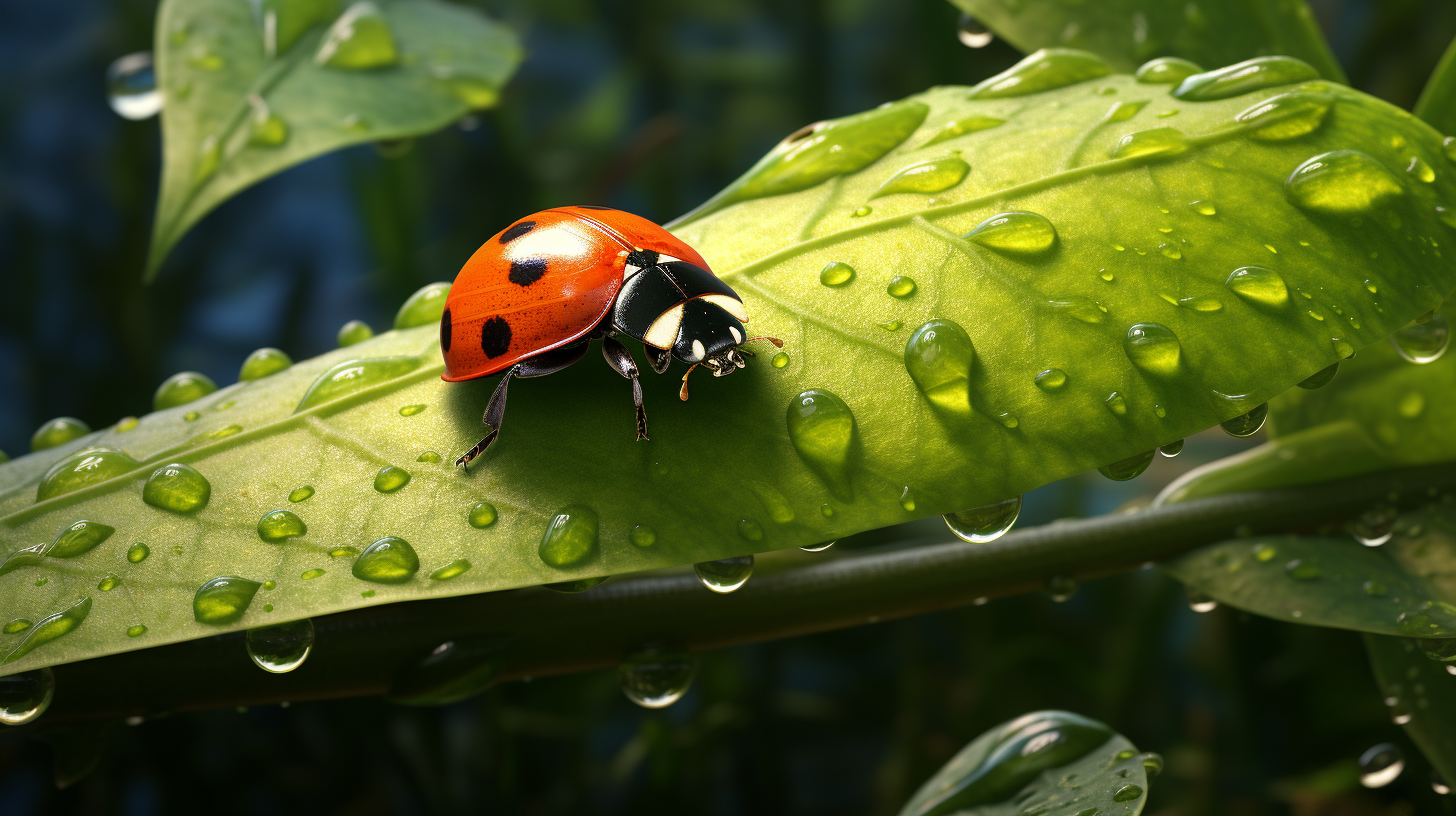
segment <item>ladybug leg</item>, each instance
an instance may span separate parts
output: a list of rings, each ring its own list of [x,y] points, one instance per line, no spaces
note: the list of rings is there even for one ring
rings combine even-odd
[[[659,349],[649,345],[644,345],[644,352],[654,372],[659,374],[665,373],[671,362],[670,349]]]
[[[636,412],[637,430],[638,441],[647,440],[647,421],[645,412],[644,401],[638,370],[629,350],[619,341],[612,337],[603,337],[603,355],[611,367],[623,376],[631,381]]]
[[[489,429],[487,435],[468,451],[456,460],[455,465],[468,468],[468,464],[483,453],[496,438],[501,428],[508,395],[508,387],[512,377],[539,377],[559,371],[580,360],[585,354],[588,344],[584,342],[552,350],[523,361],[508,369],[498,384],[487,405],[482,421]]]

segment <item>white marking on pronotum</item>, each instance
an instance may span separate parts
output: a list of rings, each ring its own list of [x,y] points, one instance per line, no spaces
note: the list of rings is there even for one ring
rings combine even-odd
[[[735,344],[740,344],[744,341],[741,332],[736,327],[730,326],[729,330],[734,340]]]
[[[677,336],[683,318],[684,304],[679,304],[661,314],[650,326],[643,339],[647,344],[664,349],[671,348]]]
[[[722,308],[741,322],[748,322],[748,316],[744,304],[739,300],[731,296],[720,294],[710,294],[701,296],[701,299]]]
[[[692,343],[692,361],[698,361],[703,359],[706,353],[705,349],[701,341],[695,339]]]

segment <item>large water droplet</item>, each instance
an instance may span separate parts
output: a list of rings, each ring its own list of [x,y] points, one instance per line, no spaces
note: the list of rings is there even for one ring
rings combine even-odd
[[[1300,387],[1311,390],[1320,388],[1331,382],[1338,372],[1339,364],[1340,363],[1336,362],[1322,369],[1309,377],[1296,384]]]
[[[148,505],[175,513],[191,513],[204,507],[210,499],[211,491],[210,482],[194,468],[182,463],[171,463],[155,469],[143,487],[142,499]]]
[[[1117,481],[1128,481],[1143,473],[1155,457],[1156,450],[1152,450],[1098,468],[1099,472],[1107,478]]]
[[[393,328],[398,330],[439,323],[441,319],[451,284],[444,282],[435,282],[422,287],[412,294],[402,305],[395,316]]]
[[[950,121],[943,126],[929,139],[921,147],[926,147],[971,133],[996,127],[1005,123],[1005,119],[982,115],[972,115]]]
[[[1249,136],[1257,140],[1279,141],[1301,137],[1320,128],[1335,100],[1332,93],[1297,91],[1272,97],[1249,107],[1235,117],[1237,121],[1250,127]]]
[[[551,566],[560,568],[575,565],[593,557],[597,552],[599,521],[597,513],[591,508],[573,503],[559,510],[549,522],[538,549],[538,554],[542,561]]]
[[[92,607],[92,598],[84,597],[63,611],[48,616],[32,626],[20,642],[2,662],[9,663],[18,660],[33,650],[68,634],[76,629],[84,622]]]
[[[1040,372],[1034,379],[1035,384],[1044,391],[1055,392],[1064,387],[1068,379],[1066,374],[1062,369],[1052,368]]]
[[[1119,416],[1125,416],[1127,413],[1127,403],[1125,397],[1119,392],[1113,391],[1104,400],[1104,405],[1113,413]]]
[[[721,594],[733,592],[745,584],[751,575],[754,567],[754,555],[736,557],[694,564],[694,570],[701,583],[708,589]]]
[[[148,557],[150,553],[150,549],[148,545],[138,542],[130,546],[127,551],[126,556],[129,563],[139,563]]]
[[[1442,314],[1438,313],[1426,322],[1415,322],[1400,329],[1391,335],[1391,342],[1399,354],[1405,359],[1414,363],[1423,364],[1433,362],[1443,356],[1449,346],[1450,334],[1448,322]]]
[[[237,621],[243,616],[257,591],[262,585],[258,582],[234,576],[221,576],[206,581],[195,593],[193,603],[194,618],[197,622],[212,625],[226,625]]]
[[[1181,362],[1181,344],[1172,330],[1158,323],[1138,323],[1128,329],[1124,342],[1125,352],[1134,365],[1146,372],[1165,377],[1178,373]]]
[[[680,699],[690,686],[693,674],[693,662],[691,654],[685,648],[670,646],[650,646],[630,653],[619,666],[618,673],[623,693],[633,702],[645,708],[656,709],[668,706]]]
[[[316,378],[295,409],[295,414],[321,404],[353,394],[412,372],[420,365],[419,357],[393,357],[354,359],[337,364]]]
[[[790,439],[795,449],[808,466],[826,482],[835,497],[847,502],[853,499],[847,466],[854,433],[854,417],[846,403],[836,395],[821,389],[803,391],[791,401],[787,413],[787,426]]]
[[[1201,592],[1185,587],[1187,601],[1191,610],[1197,613],[1207,613],[1212,611],[1217,608],[1218,602],[1211,597]]]
[[[163,98],[157,87],[151,51],[144,51],[126,55],[115,60],[107,69],[106,78],[109,105],[118,115],[130,120],[143,120],[156,115],[162,108]]]
[[[1177,457],[1182,451],[1185,445],[1185,440],[1180,439],[1167,444],[1160,446],[1158,450],[1160,455],[1169,458]]]
[[[366,0],[351,5],[330,27],[314,58],[316,64],[340,69],[359,70],[378,68],[394,65],[398,60],[398,53],[388,20],[375,4]]]
[[[1281,276],[1270,269],[1257,266],[1247,266],[1233,270],[1226,282],[1226,286],[1241,298],[1253,304],[1274,307],[1283,307],[1288,301],[1288,288]]]
[[[365,322],[361,320],[350,320],[341,326],[337,333],[336,338],[337,345],[341,348],[357,344],[373,337],[374,333],[371,327]]]
[[[895,173],[878,188],[871,198],[900,193],[935,193],[954,187],[962,181],[970,170],[970,166],[962,159],[955,157],[947,157],[916,162]]]
[[[315,635],[314,627],[310,618],[276,625],[248,630],[246,637],[247,653],[254,664],[265,671],[276,674],[290,672],[303,664],[311,652]]]
[[[307,485],[303,485],[291,491],[288,496],[288,500],[292,503],[298,503],[306,500],[315,494],[315,489],[311,486]]]
[[[1114,802],[1128,802],[1133,801],[1141,797],[1145,790],[1140,786],[1132,784],[1120,786],[1111,797]]]
[[[448,92],[472,110],[477,110],[493,107],[499,102],[500,90],[495,83],[483,77],[459,70],[452,66],[437,65],[431,68],[431,75],[446,88]]]
[[[0,677],[0,725],[19,726],[30,722],[41,716],[49,706],[54,696],[55,682],[51,668],[43,668]]]
[[[887,286],[887,293],[893,297],[903,299],[911,297],[916,291],[917,285],[914,279],[909,276],[900,275],[892,278]]]
[[[154,410],[159,411],[185,404],[217,391],[217,385],[205,375],[195,372],[179,372],[166,379],[155,392],[153,402]]]
[[[913,332],[906,345],[904,353],[905,368],[916,386],[935,408],[962,415],[970,414],[970,376],[974,361],[974,348],[970,337],[960,325],[951,320],[937,319],[923,324]]]
[[[970,98],[985,99],[1023,96],[1064,87],[1111,74],[1112,68],[1099,57],[1088,52],[1069,49],[1049,48],[1036,51],[1006,70],[979,83],[971,89]]]
[[[987,543],[997,540],[1012,528],[1018,518],[1022,503],[1022,495],[967,510],[942,515],[943,519],[953,534],[963,541],[978,544]]]
[[[1373,746],[1362,754],[1359,760],[1360,783],[1367,788],[1379,788],[1388,785],[1400,776],[1405,766],[1404,756],[1398,747],[1390,743],[1383,743]]]
[[[256,350],[248,355],[241,367],[238,377],[239,381],[254,381],[285,370],[291,366],[293,362],[285,352],[275,348],[265,347]]]
[[[80,520],[64,528],[44,551],[44,555],[57,558],[71,558],[90,551],[110,537],[115,531],[113,527],[94,521]]]
[[[1039,214],[1026,211],[1012,211],[994,215],[984,220],[964,237],[968,240],[993,249],[1015,254],[1038,254],[1051,248],[1056,243],[1057,233],[1051,222]]]
[[[69,417],[58,417],[43,424],[35,431],[30,440],[30,450],[33,452],[58,446],[91,433],[89,426],[81,420]]]
[[[1263,403],[1244,414],[1221,423],[1221,427],[1231,436],[1240,437],[1246,437],[1252,435],[1262,428],[1268,413],[1268,403]]]
[[[1184,152],[1188,146],[1185,135],[1178,129],[1170,127],[1159,127],[1127,134],[1122,137],[1111,152],[1112,158],[1119,159],[1153,156],[1169,156]]]
[[[467,516],[468,524],[478,529],[484,529],[494,524],[498,518],[498,512],[494,505],[489,502],[481,501],[471,507]]]
[[[1146,62],[1136,70],[1135,77],[1138,82],[1148,84],[1159,84],[1176,85],[1188,77],[1203,72],[1202,68],[1189,60],[1173,57],[1163,57]]]
[[[1389,541],[1393,535],[1398,515],[1396,508],[1384,505],[1379,505],[1363,512],[1350,522],[1348,529],[1351,535],[1365,547],[1378,547]]]
[[[855,275],[854,267],[842,262],[831,262],[821,270],[819,277],[821,284],[830,287],[836,287],[843,286],[851,282]]]
[[[1319,74],[1310,65],[1293,57],[1281,56],[1266,56],[1248,60],[1222,68],[1189,76],[1170,92],[1174,97],[1189,101],[1210,101],[1224,99],[1268,88],[1316,79]]]
[[[74,453],[53,465],[42,477],[37,489],[37,501],[42,501],[87,487],[128,473],[140,466],[137,461],[122,451],[103,448],[93,448]]]
[[[419,569],[419,559],[413,547],[404,539],[393,536],[386,536],[372,543],[355,559],[351,570],[354,577],[375,583],[398,584],[408,582]]]
[[[1285,181],[1285,193],[1290,202],[1304,209],[1333,214],[1357,214],[1367,212],[1379,204],[1404,193],[1405,189],[1400,180],[1376,159],[1362,152],[1351,150],[1341,150],[1318,155],[1299,165]]]
[[[398,491],[408,484],[411,479],[411,474],[402,468],[390,465],[381,468],[376,474],[373,484],[376,491],[383,493],[392,493]]]
[[[286,510],[275,510],[263,515],[257,525],[257,533],[264,542],[275,543],[284,541],[290,538],[306,535],[307,527],[301,518],[293,512]]]
[[[994,35],[988,28],[969,13],[962,13],[958,20],[956,34],[959,41],[967,47],[977,49],[985,47],[994,41]]]

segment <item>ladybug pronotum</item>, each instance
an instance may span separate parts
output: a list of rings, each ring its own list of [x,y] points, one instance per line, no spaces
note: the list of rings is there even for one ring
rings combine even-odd
[[[440,327],[446,381],[470,380],[505,372],[489,401],[482,420],[489,430],[483,439],[455,461],[462,467],[484,452],[500,431],[510,380],[514,377],[539,377],[559,371],[583,358],[592,339],[601,339],[603,355],[612,368],[632,382],[638,440],[647,439],[647,424],[638,370],[629,350],[615,335],[624,335],[641,341],[654,372],[665,373],[673,357],[690,365],[683,377],[680,399],[687,400],[687,376],[700,365],[720,377],[745,366],[743,344],[762,339],[783,346],[777,338],[746,336],[747,312],[739,295],[712,273],[696,251],[655,223],[632,214],[603,207],[579,206],[552,208],[516,222],[483,244],[463,266],[449,292]]]

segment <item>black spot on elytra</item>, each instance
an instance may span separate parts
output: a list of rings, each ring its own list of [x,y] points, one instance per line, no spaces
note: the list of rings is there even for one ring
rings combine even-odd
[[[522,221],[510,227],[501,234],[498,240],[500,244],[505,244],[531,231],[535,225],[535,221]]]
[[[577,208],[581,209],[596,210],[608,210],[613,209],[605,206],[597,205],[577,205]]]
[[[450,310],[448,308],[443,311],[440,326],[440,339],[442,351],[448,353],[450,349],[452,337],[452,323]]]
[[[511,343],[511,329],[509,323],[498,315],[483,321],[481,329],[481,348],[488,358],[494,358],[505,354]]]
[[[523,287],[528,286],[539,280],[546,273],[547,263],[544,258],[534,258],[525,260],[512,262],[508,277],[510,281]]]

